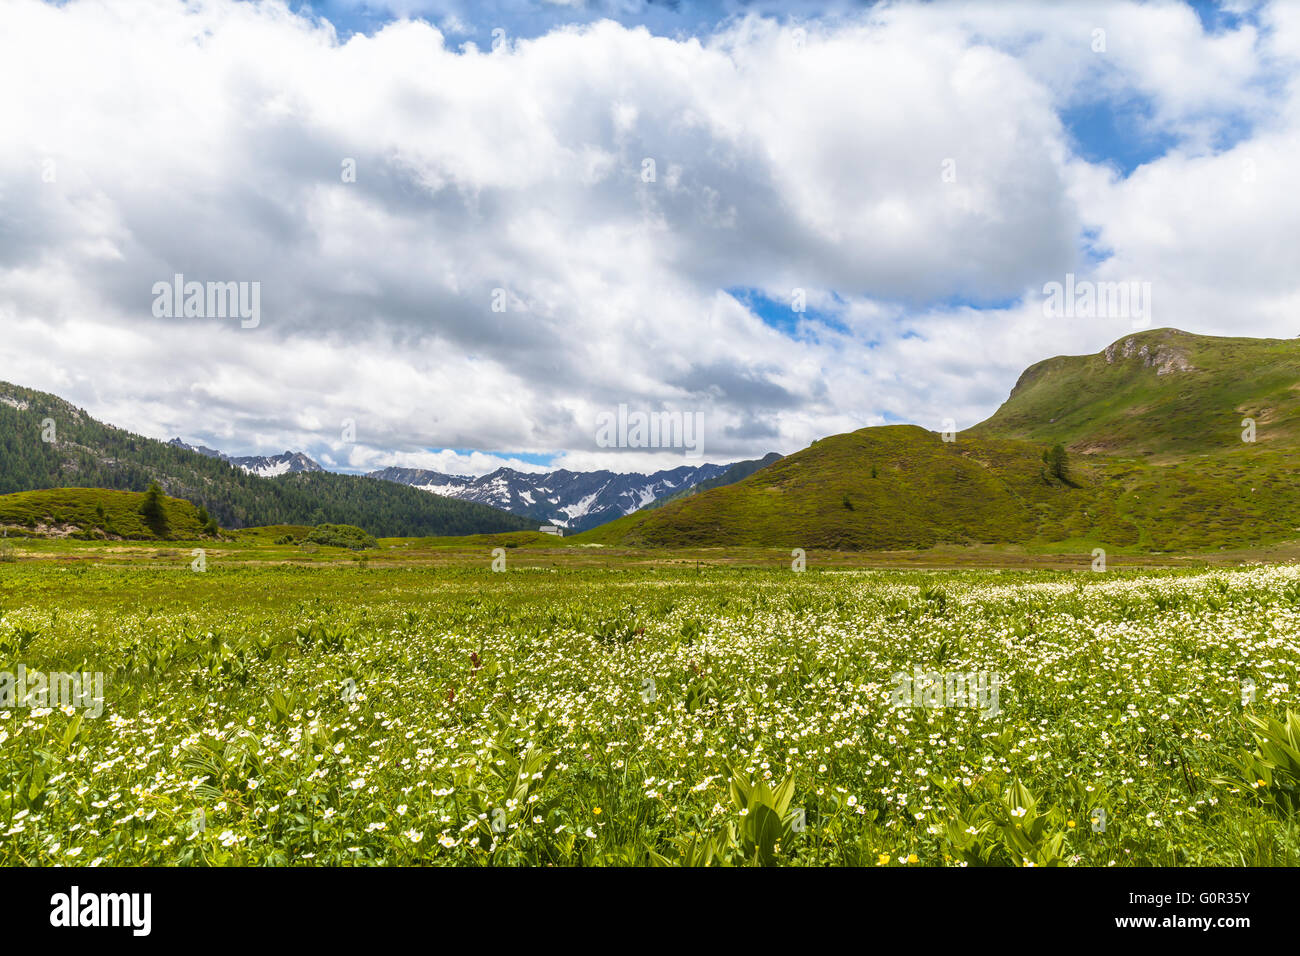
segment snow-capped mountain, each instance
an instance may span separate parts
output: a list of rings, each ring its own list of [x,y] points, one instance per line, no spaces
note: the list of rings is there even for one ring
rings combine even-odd
[[[488,505],[575,532],[585,530],[638,510],[656,500],[722,474],[730,465],[705,464],[696,467],[684,466],[651,474],[621,474],[608,471],[578,472],[563,470],[538,474],[503,468],[481,477],[456,476],[418,469],[392,467],[370,473],[372,477],[413,486],[432,493]]]
[[[234,465],[251,474],[261,477],[273,477],[289,473],[323,471],[322,466],[302,453],[287,451],[279,455],[271,456],[253,456],[233,457],[206,446],[193,446],[176,437],[169,441],[170,445],[199,453],[208,457],[217,458]]]
[[[226,459],[249,473],[263,477],[272,477],[289,473],[323,471],[322,466],[301,452],[286,452],[273,456],[251,456]]]

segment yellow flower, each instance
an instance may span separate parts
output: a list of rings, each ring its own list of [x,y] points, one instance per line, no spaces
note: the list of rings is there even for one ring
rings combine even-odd
[[[878,855],[878,865],[884,865],[888,864],[889,860],[888,854],[883,853]]]
[[[908,856],[907,861],[910,864],[918,862],[919,858],[914,852]]]
[[[1070,820],[1067,822],[1067,826],[1072,829],[1073,828],[1075,828],[1076,824],[1075,820]]]
[[[593,808],[593,812],[596,816],[597,815],[601,814],[602,810],[599,806]]]

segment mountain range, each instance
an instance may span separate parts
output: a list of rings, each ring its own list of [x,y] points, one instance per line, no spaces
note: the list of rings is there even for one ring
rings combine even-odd
[[[571,531],[582,531],[632,513],[665,497],[718,478],[730,470],[729,465],[704,464],[697,466],[681,466],[647,475],[636,473],[621,474],[608,471],[579,472],[560,470],[544,473],[525,473],[506,467],[480,477],[455,476],[432,471],[404,468],[389,468],[370,473],[370,477],[396,482],[429,492],[488,505]]]
[[[780,458],[774,453],[761,460],[726,465],[710,464],[680,467],[648,474],[601,471],[583,472],[563,470],[541,473],[528,473],[504,467],[483,476],[452,475],[424,469],[391,467],[369,473],[368,477],[404,485],[441,496],[482,504],[573,532],[585,530],[700,487],[713,487],[741,479],[761,465]],[[266,477],[325,470],[305,453],[286,451],[280,455],[235,457],[203,445],[192,445],[173,437],[167,444],[232,464],[249,474]]]

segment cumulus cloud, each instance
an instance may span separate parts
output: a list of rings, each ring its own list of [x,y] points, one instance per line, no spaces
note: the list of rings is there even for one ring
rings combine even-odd
[[[23,93],[0,101],[0,377],[62,394],[107,420],[159,438],[178,434],[239,454],[299,448],[348,471],[399,463],[473,474],[554,454],[557,467],[650,470],[682,463],[682,453],[620,453],[597,445],[596,417],[617,407],[704,414],[704,456],[713,462],[795,450],[824,435],[888,421],[973,424],[994,410],[1023,366],[1054,353],[1097,350],[1126,331],[1125,322],[1046,319],[1041,287],[1069,273],[1153,282],[1156,324],[1217,333],[1293,335],[1297,291],[1286,244],[1300,217],[1286,174],[1300,130],[1294,79],[1300,29],[1293,11],[1276,4],[1230,29],[1208,32],[1183,4],[1066,4],[1029,11],[1000,4],[893,4],[821,18],[738,15],[697,36],[665,37],[607,20],[559,28],[487,49],[465,41],[472,12],[448,5],[399,11],[429,15],[342,40],[328,20],[299,16],[278,2],[73,0],[62,5],[10,0],[0,14],[0,83]],[[1064,116],[1081,102],[1137,103],[1143,130],[1174,145],[1130,174],[1080,157]],[[180,272],[189,280],[260,282],[261,322],[247,330],[231,319],[154,317],[152,287]],[[790,327],[762,315],[735,290],[752,289],[779,307],[806,296]]]

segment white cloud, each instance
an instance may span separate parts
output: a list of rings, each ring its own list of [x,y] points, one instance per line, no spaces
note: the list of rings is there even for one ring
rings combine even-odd
[[[509,455],[562,453],[556,465],[644,470],[677,465],[681,455],[614,454],[595,445],[595,416],[618,405],[705,413],[705,458],[720,461],[799,449],[818,436],[891,420],[968,425],[992,412],[1024,365],[1056,353],[1097,350],[1126,331],[1122,324],[1049,321],[1040,312],[1042,283],[1093,268],[1080,249],[1083,228],[1111,253],[1096,274],[1152,281],[1159,324],[1207,332],[1292,335],[1297,294],[1289,247],[1300,213],[1287,173],[1300,129],[1294,73],[1300,27],[1292,9],[1274,4],[1251,26],[1209,35],[1181,4],[897,5],[801,27],[750,16],[704,38],[669,39],[604,21],[479,52],[426,23],[403,21],[341,44],[332,28],[273,3],[76,0],[60,6],[9,0],[0,15],[0,85],[23,93],[0,101],[0,377],[58,392],[107,420],[163,439],[177,433],[236,454],[299,448],[345,468],[402,464],[469,473],[527,465]],[[1060,113],[1096,95],[1149,103],[1148,132],[1178,136],[1181,147],[1125,177],[1074,156]],[[151,285],[179,271],[194,279],[261,281],[263,322],[254,330],[229,320],[153,319]],[[796,339],[771,328],[722,289],[758,287],[780,302],[804,288],[811,308],[842,312],[840,328],[805,322]],[[972,297],[1016,304],[982,311],[942,303]],[[1249,134],[1229,151],[1214,151],[1227,128]],[[453,11],[438,21],[449,35],[468,29]],[[358,445],[341,443],[343,420],[356,421]],[[1106,53],[1090,49],[1096,26],[1106,29]],[[343,182],[344,161],[356,161],[356,183]],[[491,310],[499,288],[508,310]]]

